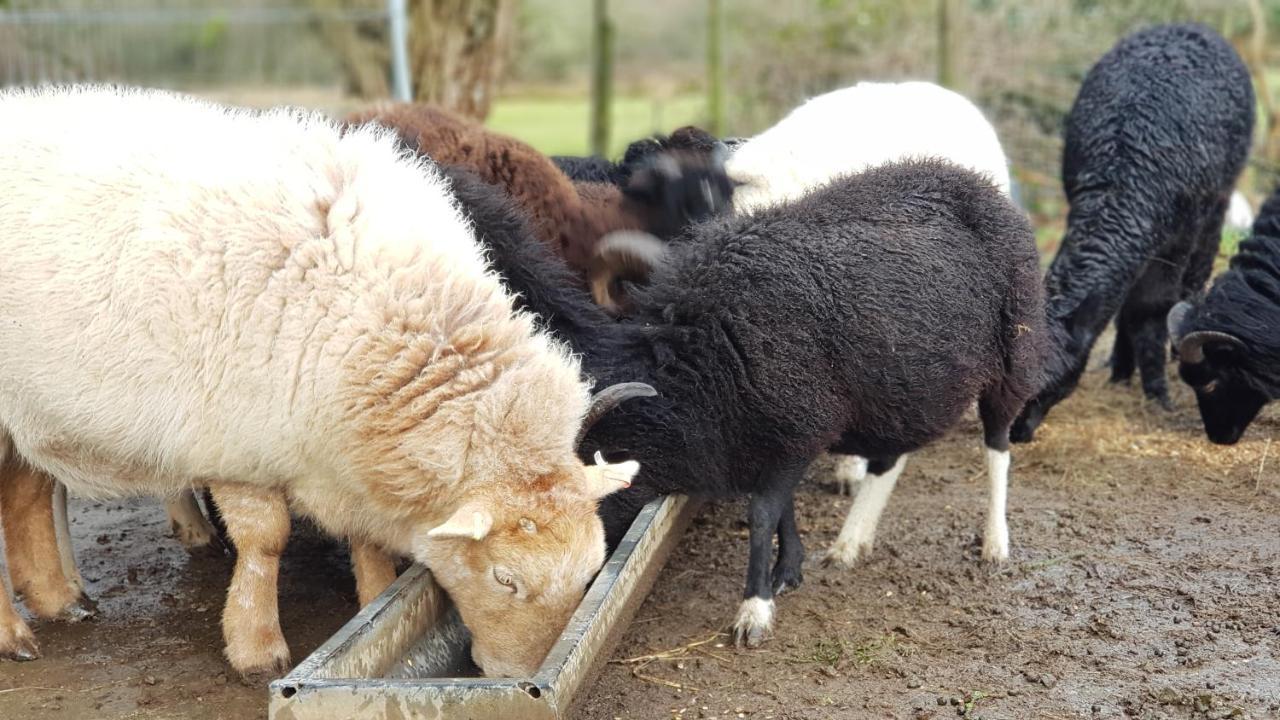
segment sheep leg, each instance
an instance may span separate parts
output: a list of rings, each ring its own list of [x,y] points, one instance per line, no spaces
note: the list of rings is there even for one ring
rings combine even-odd
[[[1132,329],[1126,321],[1126,316],[1122,312],[1116,319],[1116,332],[1115,341],[1109,363],[1111,370],[1110,382],[1116,384],[1128,384],[1131,380],[1135,367],[1132,338]]]
[[[9,571],[14,592],[37,617],[75,622],[92,617],[96,610],[94,603],[85,596],[81,585],[65,573],[62,553],[70,547],[69,537],[60,544],[56,517],[65,510],[65,493],[55,493],[56,480],[16,459],[11,459],[0,471],[0,523],[3,527]]]
[[[1168,354],[1168,341],[1166,324],[1162,313],[1143,318],[1135,330],[1133,343],[1145,396],[1167,410],[1172,410],[1165,371]]]
[[[806,463],[797,466],[786,465],[766,478],[762,484],[767,490],[751,495],[748,514],[750,547],[744,598],[733,626],[735,642],[738,646],[757,647],[772,634],[774,612],[773,587],[770,566],[773,554],[773,537],[779,530],[782,518],[792,500],[793,492],[801,477]]]
[[[1009,449],[1010,445],[1010,427],[1021,401],[996,392],[984,394],[979,401],[979,414],[983,424],[989,484],[989,502],[982,554],[985,561],[1000,563],[1009,557],[1009,537],[1006,514],[1006,507],[1009,471],[1011,460]]]
[[[61,482],[55,482],[53,492],[54,524],[62,570],[65,577],[83,594],[85,585],[77,565],[74,554],[74,548],[69,529],[68,504],[66,488]]]
[[[779,521],[778,530],[778,558],[772,572],[772,586],[774,595],[780,595],[790,589],[798,588],[803,582],[802,568],[804,556],[804,550],[795,519],[794,493],[788,498]]]
[[[8,659],[22,661],[34,660],[40,657],[39,649],[34,635],[15,607],[6,573],[0,571],[0,659]],[[8,453],[8,442],[3,430],[0,430],[0,464],[5,464]],[[15,508],[0,495],[0,514],[7,512],[11,517],[16,515]],[[13,546],[6,540],[6,555],[13,555]],[[0,488],[8,484],[7,478],[0,477]],[[15,464],[14,457],[8,457],[7,465]],[[8,523],[3,523],[6,531],[10,528]]]
[[[839,563],[849,567],[860,558],[869,554],[873,546],[878,522],[897,481],[906,463],[907,455],[886,458],[870,458],[868,464],[869,476],[861,485],[853,501],[841,531],[824,558],[824,563]]]
[[[277,588],[280,558],[288,541],[290,518],[285,498],[281,492],[235,483],[216,483],[210,487],[221,512],[237,556],[222,619],[226,658],[247,683],[259,685],[264,678],[278,676],[289,668],[290,653],[280,628]]]
[[[352,540],[350,544],[351,561],[356,584],[360,608],[366,607],[396,579],[395,564],[392,557],[373,544]]]
[[[184,490],[177,496],[166,501],[166,511],[168,515],[172,532],[187,551],[193,554],[210,553],[216,555],[226,555],[226,549],[212,524],[202,511],[192,490]]]
[[[8,581],[0,576],[0,659],[26,661],[38,659],[40,654],[35,636],[16,609],[10,590]]]
[[[835,461],[835,468],[834,472],[837,485],[837,494],[853,496],[857,489],[866,478],[868,462],[866,458],[860,456],[832,453]]]

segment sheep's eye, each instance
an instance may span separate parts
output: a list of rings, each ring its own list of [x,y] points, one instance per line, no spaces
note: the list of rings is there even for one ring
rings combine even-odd
[[[522,531],[528,534],[533,534],[537,532],[537,526],[533,521],[527,518],[521,518],[519,521],[519,525]]]
[[[516,591],[516,585],[514,576],[509,573],[509,572],[495,568],[493,572],[495,580],[500,584],[511,589],[513,593]]]
[[[1201,388],[1202,392],[1209,393],[1213,392],[1217,388],[1218,382],[1216,379],[1211,381],[1205,385]]]

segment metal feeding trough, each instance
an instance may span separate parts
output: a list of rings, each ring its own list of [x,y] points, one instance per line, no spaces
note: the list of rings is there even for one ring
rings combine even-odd
[[[666,559],[696,511],[696,503],[683,496],[673,496],[647,504],[591,584],[581,604],[536,674],[530,678],[482,678],[469,658],[469,636],[445,596],[437,592],[426,568],[415,565],[286,676],[270,684],[270,720],[401,719],[536,720],[566,717],[572,700],[605,660],[654,582]]]

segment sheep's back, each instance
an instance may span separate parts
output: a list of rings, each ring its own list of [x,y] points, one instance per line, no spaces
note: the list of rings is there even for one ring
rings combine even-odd
[[[1165,25],[1129,35],[1101,58],[1086,76],[1066,121],[1063,178],[1068,198],[1090,191],[1127,193],[1134,211],[1172,214],[1178,200],[1229,193],[1248,155],[1256,106],[1248,69],[1228,43],[1210,29],[1194,25]]]
[[[794,199],[838,177],[890,162],[916,158],[940,158],[985,174],[1007,195],[1011,185],[1006,158],[993,127],[970,101],[954,92],[927,82],[900,83],[861,83],[810,99],[773,126],[739,146],[726,163],[730,178],[746,184],[735,191],[734,209],[747,211]]]
[[[63,436],[114,455],[95,459],[127,470],[161,466],[182,483],[185,472],[279,476],[298,471],[300,436],[331,443],[316,433],[341,412],[342,366],[360,339],[407,331],[444,342],[470,323],[511,321],[510,301],[488,269],[466,224],[430,168],[404,161],[385,132],[359,131],[340,137],[337,127],[317,116],[282,111],[260,114],[230,110],[165,93],[90,88],[0,95],[0,250],[6,259],[0,275],[0,346],[0,423],[33,455],[47,439]]]
[[[1001,193],[976,174],[942,162],[922,161],[890,165],[842,179],[793,203],[697,227],[675,261],[654,276],[642,305],[660,310],[647,319],[657,328],[704,327],[723,335],[729,368],[706,369],[707,376],[733,375],[736,392],[766,417],[769,431],[799,438],[826,438],[863,418],[896,418],[897,427],[884,427],[885,434],[923,444],[947,428],[984,389],[1000,379],[1019,335],[1044,333],[1036,256],[1029,225]]]

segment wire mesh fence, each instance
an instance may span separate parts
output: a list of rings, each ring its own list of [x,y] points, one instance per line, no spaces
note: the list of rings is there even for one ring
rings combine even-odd
[[[330,109],[345,102],[345,69],[326,30],[338,26],[348,33],[384,33],[389,20],[384,0],[336,3],[223,0],[215,4],[193,0],[16,0],[0,4],[0,83],[6,86],[77,82],[114,82],[177,89],[249,105],[289,103],[312,105]]]
[[[1193,20],[1209,24],[1241,46],[1250,22],[1244,3],[1234,0],[956,0],[904,3],[894,0],[737,0],[727,6],[726,41],[730,133],[747,134],[769,125],[806,97],[863,80],[937,79],[943,69],[939,48],[949,44],[945,74],[983,109],[996,125],[1015,170],[1024,204],[1042,220],[1061,218],[1063,203],[1058,180],[1063,119],[1088,68],[1123,35],[1149,23]],[[0,85],[101,81],[173,88],[243,105],[295,104],[341,113],[364,101],[354,98],[351,56],[344,44],[357,40],[378,45],[391,37],[387,0],[0,0]],[[613,3],[612,8],[619,31],[617,74],[639,97],[696,94],[702,89],[703,4],[681,0],[654,0],[648,3]],[[525,0],[527,37],[517,44],[513,74],[528,83],[550,82],[570,62],[586,67],[589,36],[581,0]],[[1243,183],[1255,201],[1280,181],[1280,170],[1258,153]],[[375,73],[390,72],[390,50],[373,59]],[[1280,0],[1264,0],[1276,25],[1280,27]],[[939,9],[949,2],[953,9],[944,28],[939,22]],[[1280,67],[1270,77],[1280,95]]]

